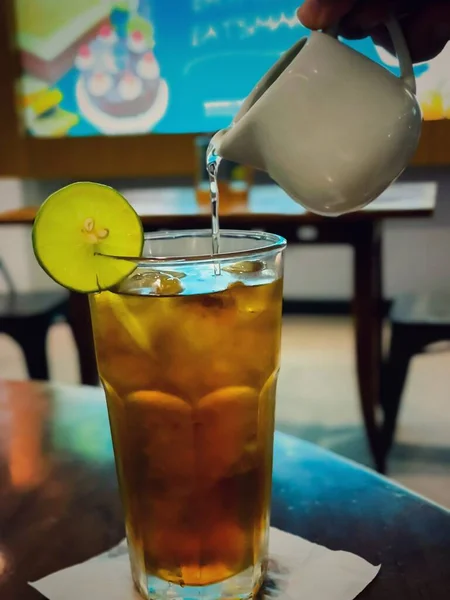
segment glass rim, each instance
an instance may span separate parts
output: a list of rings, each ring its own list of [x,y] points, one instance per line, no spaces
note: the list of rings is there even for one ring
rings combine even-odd
[[[102,255],[106,257],[142,264],[185,262],[215,262],[218,260],[229,260],[254,255],[265,254],[277,250],[282,250],[286,247],[287,243],[286,239],[277,234],[254,230],[244,230],[220,229],[220,237],[228,237],[238,239],[252,239],[258,241],[267,242],[260,247],[241,250],[235,250],[213,254],[212,253],[196,255],[170,256],[132,256]],[[161,230],[144,234],[144,243],[150,240],[171,239],[177,239],[195,237],[212,237],[211,229],[188,229],[186,230]]]

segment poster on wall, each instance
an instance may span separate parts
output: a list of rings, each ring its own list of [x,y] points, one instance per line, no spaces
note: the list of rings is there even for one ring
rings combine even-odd
[[[211,132],[228,125],[245,97],[258,80],[286,49],[309,32],[297,20],[296,11],[301,0],[185,0],[178,2],[158,0],[15,0],[17,39],[23,71],[19,81],[19,104],[27,134],[37,137],[50,137],[163,133]],[[418,92],[425,119],[450,118],[450,47],[435,60],[417,65]],[[347,43],[398,75],[399,71],[395,58],[366,39]]]

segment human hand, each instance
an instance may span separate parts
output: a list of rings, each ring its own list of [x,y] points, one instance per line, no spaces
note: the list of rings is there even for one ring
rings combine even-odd
[[[298,11],[299,20],[307,27],[313,29],[323,29],[339,22],[339,34],[350,39],[361,38],[371,36],[376,43],[392,51],[392,43],[384,26],[391,13],[395,14],[402,27],[414,62],[429,60],[441,52],[450,39],[450,1],[446,0],[306,0]]]

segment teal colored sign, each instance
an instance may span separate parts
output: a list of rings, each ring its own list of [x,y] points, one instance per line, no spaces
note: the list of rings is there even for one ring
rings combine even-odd
[[[309,34],[296,17],[299,0],[185,0],[178,2],[162,0],[76,0],[15,0],[17,9],[17,37],[22,57],[23,73],[20,83],[24,119],[28,133],[33,136],[46,137],[163,133],[212,132],[229,124],[243,99],[272,64],[298,39]],[[379,63],[382,56],[369,38],[349,44]],[[428,64],[421,64],[415,70],[419,78],[428,70]],[[387,68],[398,74],[394,60]]]

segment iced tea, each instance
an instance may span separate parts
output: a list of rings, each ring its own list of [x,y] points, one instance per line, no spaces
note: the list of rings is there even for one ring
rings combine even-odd
[[[247,596],[259,587],[266,559],[270,506],[275,393],[279,362],[282,290],[282,279],[259,262],[253,271],[230,268],[215,276],[215,291],[208,293],[209,281],[197,272],[171,273],[151,269],[135,273],[118,292],[106,291],[91,296],[91,308],[99,371],[106,393],[134,579],[143,595],[157,596],[167,582],[182,586],[207,586],[228,580],[234,582],[228,592],[234,596]]]

